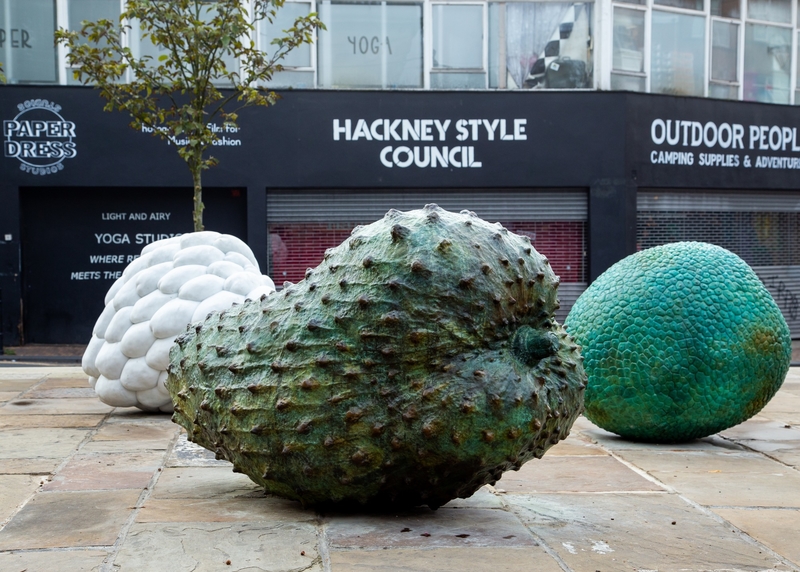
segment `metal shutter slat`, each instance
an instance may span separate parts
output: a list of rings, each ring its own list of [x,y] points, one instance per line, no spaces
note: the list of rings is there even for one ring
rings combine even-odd
[[[435,203],[447,210],[458,212],[464,209],[473,211],[482,218],[491,222],[506,220],[511,221],[560,221],[586,220],[588,213],[586,190],[533,191],[483,190],[466,190],[454,192],[437,190],[388,192],[384,191],[361,191],[357,190],[321,192],[317,191],[292,191],[276,190],[267,192],[267,213],[269,223],[305,222],[353,222],[368,223],[382,218],[386,212],[392,208],[405,211],[422,208],[426,203]]]
[[[737,212],[800,212],[800,194],[785,192],[781,193],[769,192],[721,192],[689,190],[678,192],[640,191],[637,195],[637,211]]]

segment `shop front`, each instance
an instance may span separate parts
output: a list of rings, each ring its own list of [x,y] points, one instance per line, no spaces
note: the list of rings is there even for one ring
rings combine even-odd
[[[757,269],[800,338],[796,290],[800,285],[800,268],[795,247],[800,229],[800,139],[795,139],[800,113],[796,108],[625,93],[575,92],[462,92],[324,91],[288,91],[273,109],[245,109],[236,128],[218,125],[220,141],[211,151],[220,164],[204,174],[207,228],[243,237],[276,285],[302,280],[306,268],[318,265],[325,250],[342,242],[355,226],[376,220],[391,208],[407,210],[432,202],[450,210],[468,209],[529,238],[561,277],[559,319],[563,318],[585,287],[608,266],[637,249],[675,240],[707,240],[735,251]],[[3,302],[2,325],[5,343],[84,343],[103,304],[104,292],[147,242],[191,230],[191,177],[171,142],[131,129],[124,114],[102,112],[103,102],[93,89],[68,87],[7,87],[0,90],[0,107],[4,128],[4,156],[0,165],[0,288]]]

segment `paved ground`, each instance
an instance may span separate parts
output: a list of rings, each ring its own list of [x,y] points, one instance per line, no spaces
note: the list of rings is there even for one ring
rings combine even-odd
[[[302,509],[295,503],[266,497],[246,477],[232,473],[229,464],[190,444],[169,417],[107,407],[96,400],[77,367],[12,367],[0,366],[0,572],[123,571],[127,572],[240,571],[418,571],[444,572],[557,571],[800,570],[800,368],[793,368],[782,390],[758,417],[716,436],[681,446],[638,445],[618,439],[581,418],[570,437],[544,456],[466,500],[453,502],[435,512],[423,509],[385,516],[321,514]]]

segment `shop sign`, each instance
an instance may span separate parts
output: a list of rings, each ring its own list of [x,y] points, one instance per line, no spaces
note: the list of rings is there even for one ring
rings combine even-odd
[[[797,127],[784,125],[745,124],[709,121],[705,122],[676,119],[655,118],[650,125],[650,140],[653,145],[649,154],[650,163],[657,165],[669,165],[729,168],[742,167],[748,169],[776,169],[783,170],[800,169],[800,140]]]
[[[386,168],[438,168],[480,168],[484,165],[474,144],[480,142],[501,143],[527,140],[527,118],[518,118],[509,120],[496,118],[490,119],[402,119],[392,118],[362,119],[338,119],[333,119],[333,142],[375,141],[383,143],[380,147],[376,146],[375,159]]]
[[[76,123],[67,120],[60,114],[61,106],[44,99],[31,99],[17,105],[18,113],[13,119],[3,121],[4,151],[5,157],[19,160],[21,171],[37,175],[47,175],[63,170],[63,160],[73,158],[77,155],[76,136]]]

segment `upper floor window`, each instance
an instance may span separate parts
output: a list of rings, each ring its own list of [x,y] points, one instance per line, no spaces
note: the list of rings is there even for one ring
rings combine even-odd
[[[57,83],[59,79],[57,55],[54,46],[54,34],[56,27],[56,0],[0,0],[0,60],[3,64],[8,83]]]
[[[613,61],[610,81],[612,89],[629,89],[679,95],[690,95],[775,103],[790,103],[796,92],[800,95],[800,79],[795,80],[796,86],[792,86],[792,56],[800,53],[793,42],[798,40],[793,0],[640,0],[632,2],[616,0],[613,9]]]
[[[489,4],[490,23],[489,30],[489,87],[520,89],[566,89],[589,88],[593,86],[593,3],[544,2],[505,2]]]
[[[269,55],[279,48],[271,42],[285,35],[297,18],[316,11],[327,28],[315,35],[313,44],[298,46],[278,62],[283,68],[272,76],[270,87],[321,88],[546,89],[580,89],[594,86],[594,2],[569,2],[535,0],[286,0],[272,22],[260,21],[252,39]],[[11,83],[77,83],[65,62],[66,48],[55,48],[52,35],[58,25],[79,31],[83,21],[118,20],[126,0],[0,0],[0,57]],[[123,41],[136,57],[149,57],[150,65],[158,66],[166,50],[154,44],[137,22],[131,21]],[[240,63],[231,53],[222,55],[228,71],[238,71]],[[204,0],[203,19],[214,17],[214,0]]]
[[[423,87],[422,3],[370,2],[338,2],[323,0],[320,6],[320,17],[328,29],[318,34],[318,87],[388,88],[406,88]]]
[[[274,86],[304,88],[313,88],[315,84],[315,52],[310,44],[302,44],[285,55],[278,63],[284,67],[283,71],[276,72],[270,85]],[[271,22],[263,19],[259,24],[258,30],[259,38],[259,48],[272,57],[279,48],[271,42],[285,35],[283,31],[292,27],[297,18],[307,15],[316,10],[311,2],[297,2],[286,2],[282,8],[278,10],[275,19]]]

